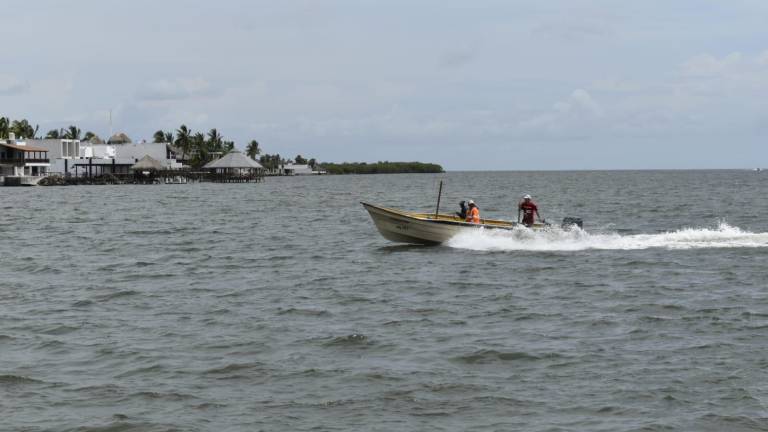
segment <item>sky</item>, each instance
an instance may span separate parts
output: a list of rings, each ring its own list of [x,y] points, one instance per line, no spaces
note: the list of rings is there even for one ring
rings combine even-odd
[[[451,170],[768,168],[768,0],[707,1],[703,0],[656,1],[560,0],[543,1],[359,0],[208,1],[84,0],[73,2],[46,0],[3,0],[2,50],[0,56],[0,116],[28,119],[42,131],[74,125],[107,138],[111,130],[126,133],[135,141],[151,138],[155,130],[176,130],[182,123],[196,131],[218,130],[241,149],[254,138],[265,152],[291,157],[298,154],[324,161],[421,161],[438,163]]]

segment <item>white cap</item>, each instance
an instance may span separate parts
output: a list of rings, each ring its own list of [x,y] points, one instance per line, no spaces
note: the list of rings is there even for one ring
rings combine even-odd
[[[468,205],[472,205],[475,204],[473,200],[470,199],[468,202]]]
[[[523,196],[523,199],[531,199],[531,195],[527,194]]]

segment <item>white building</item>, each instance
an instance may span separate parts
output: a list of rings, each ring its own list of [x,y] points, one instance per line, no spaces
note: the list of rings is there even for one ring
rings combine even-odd
[[[315,175],[326,174],[325,170],[315,170],[310,166],[306,164],[286,164],[283,168],[284,175],[292,176],[293,175]]]
[[[61,139],[44,139],[42,140],[29,140],[30,145],[45,149],[50,156],[51,166],[50,172],[61,175],[80,176],[97,176],[105,174],[129,174],[129,168],[142,158],[147,155],[159,161],[168,169],[178,169],[182,167],[181,163],[177,162],[174,155],[165,143],[150,143],[98,144],[85,141]]]
[[[48,153],[50,161],[49,173],[54,174],[59,174],[63,175],[67,172],[72,172],[74,165],[74,160],[81,159],[81,144],[80,140],[61,139],[35,139],[27,141],[29,145],[40,148],[44,148]]]

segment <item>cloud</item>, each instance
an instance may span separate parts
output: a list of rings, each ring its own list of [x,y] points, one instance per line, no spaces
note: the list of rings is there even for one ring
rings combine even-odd
[[[152,102],[171,101],[183,100],[198,97],[209,96],[214,93],[213,89],[208,81],[200,77],[187,79],[182,78],[173,80],[159,80],[148,83],[138,91],[137,97],[139,100]]]
[[[22,81],[17,78],[13,76],[0,74],[0,95],[16,95],[25,93],[29,91],[31,87],[28,81]]]
[[[573,138],[582,138],[593,135],[601,130],[599,123],[604,116],[604,109],[585,89],[575,89],[566,99],[555,102],[550,110],[522,120],[515,127],[515,132],[532,139]]]
[[[683,63],[683,74],[689,76],[696,76],[703,77],[720,75],[738,66],[742,62],[743,58],[742,54],[737,51],[719,59],[709,54],[703,54],[695,56]]]

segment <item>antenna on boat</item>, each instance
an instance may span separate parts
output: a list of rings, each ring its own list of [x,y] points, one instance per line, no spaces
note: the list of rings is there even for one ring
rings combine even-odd
[[[436,208],[435,213],[435,217],[436,221],[439,217],[438,214],[439,214],[439,210],[441,197],[442,192],[443,180],[440,180],[439,186],[439,190],[438,195]]]

